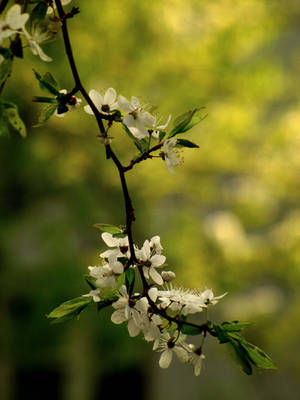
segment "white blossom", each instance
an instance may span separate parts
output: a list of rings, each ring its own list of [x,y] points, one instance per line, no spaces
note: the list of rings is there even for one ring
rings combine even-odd
[[[116,283],[114,272],[110,266],[108,265],[110,264],[106,264],[103,266],[89,266],[88,268],[90,272],[90,276],[96,279],[95,283],[99,288],[110,287],[114,288]]]
[[[42,29],[42,28],[38,26],[34,26],[30,35],[24,27],[23,32],[28,42],[30,48],[33,54],[39,56],[41,60],[47,62],[51,62],[52,58],[45,54],[41,47],[40,48],[40,43],[42,43],[50,39],[52,35],[49,31],[46,31]]]
[[[173,174],[175,174],[173,167],[178,165],[181,163],[181,159],[180,159],[178,150],[175,150],[176,145],[178,140],[174,139],[169,139],[164,142],[163,147],[163,158],[169,171]]]
[[[188,362],[189,358],[188,352],[182,347],[185,341],[185,335],[179,334],[179,338],[171,337],[167,331],[161,334],[157,348],[157,352],[158,351],[162,352],[159,362],[159,366],[164,369],[169,367],[173,357],[173,352],[176,354],[180,361],[184,362],[184,363]]]
[[[158,290],[158,301],[160,301],[160,307],[164,309],[168,308],[173,311],[179,312],[185,315],[197,313],[204,310],[202,309],[207,307],[202,297],[190,290],[181,288],[173,288],[171,284],[167,290]]]
[[[89,92],[89,96],[100,113],[104,114],[108,114],[118,108],[118,104],[116,100],[117,95],[115,89],[111,88],[109,88],[104,95],[104,97],[98,92],[96,90],[92,90]],[[93,111],[89,105],[85,105],[84,110],[85,112],[91,115],[93,115]]]
[[[223,298],[223,297],[227,295],[227,292],[219,296],[217,296],[215,297],[212,290],[210,289],[206,289],[206,290],[200,293],[201,298],[202,298],[204,303],[207,305],[211,304],[213,305],[217,304],[219,300]]]
[[[163,280],[160,274],[155,269],[162,267],[166,259],[166,257],[162,255],[158,254],[153,255],[151,251],[150,242],[146,240],[141,250],[136,251],[136,256],[143,265],[143,272],[147,280],[150,276],[153,281],[159,285],[163,285]]]
[[[0,18],[0,43],[5,39],[16,33],[21,29],[23,30],[26,23],[29,17],[29,14],[25,13],[22,14],[21,6],[19,4],[15,4],[7,11],[5,19]]]
[[[165,124],[161,125],[156,125],[160,122],[156,120],[156,118],[155,117],[155,121],[153,125],[153,130],[151,134],[152,136],[153,137],[157,139],[159,138],[160,131],[164,131],[169,124],[171,119],[171,115],[169,115],[167,120]]]
[[[133,337],[137,336],[140,332],[145,322],[145,317],[147,316],[148,302],[145,296],[138,300],[132,299],[129,297],[125,284],[119,290],[121,295],[119,299],[111,305],[116,309],[111,317],[112,322],[116,324],[120,324],[128,320],[128,331],[130,336]]]
[[[189,354],[189,363],[191,363],[194,367],[194,372],[195,376],[199,376],[201,372],[203,360],[206,358],[204,354],[202,354],[201,347],[197,349],[194,344],[189,344],[187,347],[189,352],[190,350],[191,352],[191,354]]]
[[[113,248],[114,249],[107,250],[101,253],[99,257],[106,258],[107,258],[111,256],[122,257],[130,257],[129,244],[128,237],[120,238],[113,237],[113,235],[109,233],[105,232],[101,234],[101,236],[106,245]]]
[[[76,97],[77,96],[72,96],[70,100],[67,104],[68,111],[74,111],[79,108],[82,101],[81,99]],[[57,110],[56,109],[54,116],[61,118],[65,116],[68,113],[66,112],[58,114]],[[68,93],[66,89],[62,89],[58,92],[65,94],[67,94]]]
[[[120,108],[124,110],[128,114],[123,117],[123,123],[127,126],[130,131],[136,138],[141,139],[149,136],[149,133],[147,127],[152,128],[155,122],[155,117],[153,116],[142,108],[139,101],[136,97],[132,96],[130,102],[123,96],[119,94],[118,100],[118,104]]]

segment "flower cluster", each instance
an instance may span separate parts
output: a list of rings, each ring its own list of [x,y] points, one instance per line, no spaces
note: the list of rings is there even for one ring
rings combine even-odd
[[[163,249],[159,236],[154,236],[150,240],[146,240],[141,248],[134,246],[135,256],[135,261],[131,263],[131,258],[128,237],[124,235],[114,235],[104,231],[102,238],[105,244],[110,248],[100,254],[101,266],[89,266],[89,276],[94,285],[93,289],[83,297],[92,297],[93,302],[100,303],[109,299],[114,310],[111,317],[112,322],[116,324],[127,323],[129,335],[134,337],[142,333],[146,342],[153,342],[153,350],[161,352],[159,363],[161,368],[169,368],[174,352],[181,362],[193,364],[195,375],[199,375],[204,357],[202,353],[202,343],[198,348],[187,342],[187,336],[180,331],[181,321],[186,321],[188,315],[198,313],[217,303],[225,294],[215,297],[211,289],[207,289],[202,292],[198,290],[189,290],[175,287],[169,282],[175,278],[175,273],[171,271],[161,271],[166,265],[166,258],[162,253]],[[144,280],[144,288],[143,293],[134,292],[135,273],[140,274]]]
[[[42,61],[48,62],[52,61],[52,58],[45,54],[40,45],[43,42],[47,41],[53,37],[53,31],[49,30],[44,26],[37,23],[30,23],[31,33],[24,27],[29,20],[30,15],[27,13],[22,13],[21,7],[19,4],[15,4],[7,11],[6,16],[0,18],[0,45],[6,39],[10,38],[14,35],[19,35],[27,40],[28,46],[34,55],[39,56]]]

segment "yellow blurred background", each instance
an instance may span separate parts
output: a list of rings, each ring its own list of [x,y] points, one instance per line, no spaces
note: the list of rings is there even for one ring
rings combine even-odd
[[[110,321],[110,310],[105,310],[98,314],[92,307],[82,314],[80,320],[51,326],[45,315],[62,302],[89,291],[82,278],[88,266],[98,263],[98,255],[105,247],[98,231],[91,226],[97,222],[124,224],[124,208],[118,175],[113,163],[106,160],[102,146],[96,138],[98,128],[93,118],[81,109],[60,119],[53,116],[43,128],[34,128],[41,107],[32,101],[32,96],[41,94],[31,68],[41,73],[51,72],[63,88],[73,89],[73,80],[66,60],[60,33],[54,42],[42,47],[55,61],[45,64],[25,49],[25,60],[16,60],[12,77],[8,81],[3,94],[7,99],[16,102],[28,128],[28,138],[23,140],[13,133],[9,138],[1,137],[0,156],[1,168],[0,191],[0,247],[2,278],[1,302],[1,356],[0,363],[1,399],[92,400],[130,396],[143,400],[188,399],[294,400],[299,397],[299,363],[300,204],[300,1],[260,0],[177,0],[161,1],[117,0],[87,1],[73,0],[71,4],[80,6],[81,12],[69,22],[72,45],[82,80],[87,90],[95,89],[103,93],[111,86],[128,98],[133,95],[154,106],[163,123],[171,113],[173,118],[192,108],[205,105],[208,116],[201,124],[183,136],[199,144],[200,149],[184,149],[184,165],[176,169],[176,176],[171,175],[160,158],[143,162],[127,174],[137,218],[133,234],[138,245],[154,235],[160,235],[168,263],[176,271],[178,285],[203,289],[210,286],[216,295],[229,292],[220,305],[212,310],[212,318],[217,321],[237,319],[254,323],[245,333],[248,339],[265,349],[278,367],[279,371],[256,371],[252,377],[244,376],[223,348],[211,339],[205,348],[206,360],[200,377],[194,377],[191,369],[175,360],[168,371],[158,369],[158,356],[142,339],[129,338],[126,326],[116,327]],[[136,151],[122,130],[117,127],[113,131],[113,146],[124,162],[130,161]]]

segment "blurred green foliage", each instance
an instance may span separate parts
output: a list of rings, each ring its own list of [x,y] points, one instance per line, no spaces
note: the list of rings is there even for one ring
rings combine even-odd
[[[0,374],[3,380],[4,399],[23,399],[24,378],[28,372],[40,369],[59,373],[60,392],[52,395],[51,399],[94,400],[107,376],[139,365],[146,383],[145,399],[180,398],[185,395],[190,399],[241,399],[296,399],[298,392],[299,361],[300,205],[300,108],[300,52],[299,31],[300,3],[296,1],[238,0],[177,0],[144,2],[136,0],[91,0],[87,2],[73,0],[82,12],[69,22],[72,43],[82,80],[87,90],[104,91],[111,86],[128,98],[133,95],[154,106],[165,121],[170,112],[173,118],[193,107],[206,106],[208,117],[187,137],[200,145],[200,149],[185,149],[184,166],[176,169],[176,177],[170,174],[161,160],[155,159],[142,163],[127,174],[137,217],[134,227],[135,239],[140,246],[146,238],[159,233],[170,265],[176,271],[178,283],[190,287],[212,287],[216,294],[229,293],[215,312],[214,318],[249,320],[255,324],[247,331],[249,339],[265,349],[280,368],[278,372],[264,372],[252,378],[244,377],[232,363],[222,347],[211,344],[206,352],[206,366],[200,378],[192,378],[192,371],[177,365],[166,371],[160,371],[149,345],[128,337],[125,327],[112,326],[109,312],[89,310],[79,321],[50,326],[44,315],[60,303],[89,291],[82,278],[88,266],[98,263],[98,254],[104,247],[98,231],[91,226],[99,222],[124,224],[124,209],[118,175],[112,163],[106,161],[102,146],[96,139],[97,129],[95,121],[81,109],[60,119],[53,117],[41,128],[31,128],[37,121],[40,106],[31,102],[33,96],[41,94],[32,71],[51,72],[65,89],[73,89],[73,82],[59,33],[56,41],[42,47],[55,61],[45,64],[25,50],[25,60],[15,60],[13,74],[3,91],[7,100],[16,102],[28,128],[28,137],[25,141],[16,134],[1,138],[0,223],[0,246],[2,278],[1,303],[1,349]],[[122,129],[113,129],[113,146],[124,161],[129,162],[135,152]],[[28,398],[35,399],[34,387],[27,388]]]

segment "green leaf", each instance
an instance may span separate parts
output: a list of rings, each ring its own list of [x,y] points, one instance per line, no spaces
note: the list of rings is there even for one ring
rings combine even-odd
[[[250,363],[244,350],[240,345],[240,344],[232,340],[228,342],[227,341],[226,345],[229,351],[235,362],[236,362],[241,366],[243,370],[247,375],[251,375],[252,373],[252,368]]]
[[[8,122],[4,115],[1,105],[0,103],[0,136],[8,136],[9,132]]]
[[[85,280],[92,290],[94,290],[98,288],[95,283],[93,279],[92,279],[90,275],[86,275],[85,273],[84,278]]]
[[[38,23],[44,19],[46,15],[48,7],[48,6],[44,1],[40,1],[33,9],[30,16],[30,22],[33,23]]]
[[[159,141],[163,141],[161,140],[165,137],[166,133],[167,132],[161,131],[159,133]]]
[[[36,71],[34,69],[33,71],[35,75],[35,76],[39,82],[40,89],[49,94],[51,94],[56,96],[60,95],[60,93],[58,89],[59,88],[57,83],[53,76],[48,72],[42,76]]]
[[[250,361],[257,367],[265,369],[277,369],[277,368],[274,364],[270,358],[266,353],[256,346],[250,343],[245,340],[240,340],[239,342],[242,347],[245,351]]]
[[[34,125],[34,127],[39,127],[45,124],[45,123],[54,113],[57,107],[57,104],[50,104],[48,105],[42,109],[41,114],[39,115],[37,124]]]
[[[183,324],[182,326],[181,324],[181,332],[188,335],[196,335],[201,334],[204,330],[204,328],[200,326],[199,327],[187,325]]]
[[[123,273],[119,275],[116,281],[115,293],[116,291],[118,294],[119,289],[125,284],[125,274],[123,271]]]
[[[131,296],[133,293],[135,281],[135,272],[134,268],[130,268],[126,270],[125,275],[125,282],[128,294]]]
[[[55,98],[51,97],[38,96],[34,96],[33,98],[33,102],[48,103],[57,104],[57,102]]]
[[[20,117],[18,111],[18,106],[13,103],[0,99],[1,104],[2,114],[6,120],[9,125],[19,132],[19,133],[24,139],[26,136],[26,129],[25,125],[23,121]]]
[[[78,315],[90,304],[93,302],[92,297],[78,297],[63,303],[52,311],[51,313],[47,315],[47,318],[52,318],[59,321],[57,321],[53,322],[55,323],[64,322],[64,321],[75,318]]]
[[[127,237],[127,234],[123,233],[116,233],[112,235],[113,237],[118,238],[123,238]]]
[[[115,234],[123,233],[121,228],[118,227],[114,225],[101,223],[97,223],[93,225],[93,226],[103,231],[114,235]]]
[[[140,144],[140,140],[133,136],[131,132],[123,122],[122,124],[123,128],[127,134],[128,136],[133,142],[136,147],[139,151],[141,153],[143,153],[143,148],[141,142]]]
[[[251,324],[246,322],[242,323],[238,321],[234,321],[230,322],[223,322],[221,325],[222,329],[228,332],[237,331],[239,331],[249,326]]]
[[[217,337],[219,340],[220,344],[226,343],[229,342],[230,339],[227,332],[224,331],[220,325],[215,325],[214,323],[213,328],[215,330]]]
[[[11,57],[4,59],[0,65],[0,85],[2,85],[2,83],[6,81],[10,74],[11,74],[13,61]]]
[[[198,148],[200,147],[196,144],[186,139],[177,139],[177,141],[176,145],[179,146],[191,148]]]
[[[202,108],[197,108],[193,110],[189,111],[182,115],[176,118],[174,122],[175,127],[172,130],[169,135],[169,138],[173,137],[178,134],[185,132],[189,130],[203,120],[206,116],[201,116],[199,115],[200,111],[205,107],[200,107]]]

